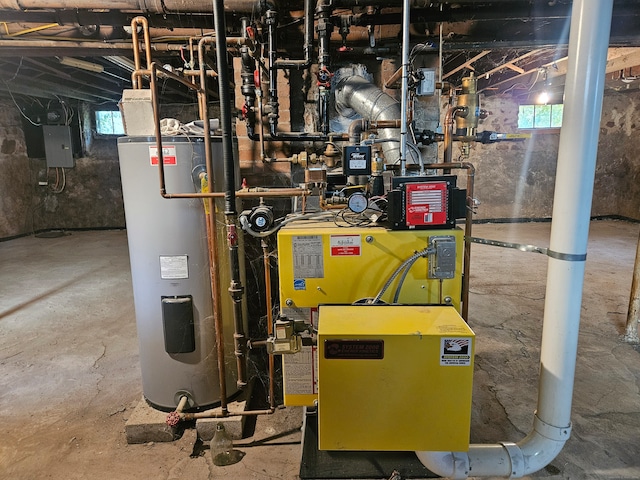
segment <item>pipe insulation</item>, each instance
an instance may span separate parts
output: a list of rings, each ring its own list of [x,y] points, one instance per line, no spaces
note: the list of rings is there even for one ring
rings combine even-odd
[[[339,81],[335,89],[335,105],[338,112],[348,117],[350,108],[362,117],[372,122],[379,121],[398,120],[402,118],[401,104],[365,78],[354,74]],[[395,164],[400,158],[399,138],[400,128],[386,128],[379,131],[379,139],[395,140],[382,143],[382,150],[387,164]],[[417,158],[413,156],[413,161],[418,162]]]
[[[555,458],[570,435],[571,426],[570,417],[575,370],[584,273],[599,131],[613,0],[574,0],[572,10],[563,122],[560,137],[550,243],[541,350],[538,402],[532,432],[518,443],[505,442],[493,445],[470,445],[469,452],[417,452],[418,457],[427,468],[439,475],[458,479],[470,476],[500,476],[518,478],[540,470]]]

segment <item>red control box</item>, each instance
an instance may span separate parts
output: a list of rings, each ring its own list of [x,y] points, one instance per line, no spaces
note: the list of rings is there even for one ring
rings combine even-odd
[[[424,226],[429,226],[446,225],[448,221],[448,183],[444,181],[440,182],[417,183],[407,183],[405,187],[406,226],[410,228]]]

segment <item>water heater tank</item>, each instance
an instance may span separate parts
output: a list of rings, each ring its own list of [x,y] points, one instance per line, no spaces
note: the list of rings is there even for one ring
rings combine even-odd
[[[160,194],[156,143],[153,137],[120,137],[118,144],[139,346],[139,353],[144,397],[152,406],[173,411],[183,393],[188,395],[194,407],[208,407],[220,402],[220,394],[205,218],[202,199],[165,199]],[[162,139],[167,193],[191,193],[195,191],[192,171],[201,169],[205,162],[203,137],[167,137]],[[224,228],[216,228],[219,249],[221,297],[224,327],[225,355],[229,364],[234,364],[233,349],[233,318],[231,301],[224,287],[230,283]],[[214,190],[221,190],[223,181],[222,149],[220,136],[212,139]],[[232,395],[236,390],[235,372],[229,371],[227,375],[227,392]]]

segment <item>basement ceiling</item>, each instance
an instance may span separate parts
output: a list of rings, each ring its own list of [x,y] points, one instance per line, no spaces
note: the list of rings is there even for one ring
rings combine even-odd
[[[212,1],[199,0],[167,0],[163,2],[126,0],[103,2],[95,0],[0,0],[0,95],[47,99],[66,98],[101,104],[118,102],[123,89],[130,88],[133,68],[133,46],[129,27],[133,18],[141,14],[149,20],[153,60],[178,70],[189,66],[189,38],[213,33]],[[444,80],[456,85],[472,71],[479,78],[478,87],[486,94],[510,92],[525,98],[544,86],[562,88],[566,72],[568,35],[571,1],[561,0],[429,2],[425,0],[413,0],[411,12],[411,40],[419,54],[436,55],[442,50]],[[373,0],[369,3],[353,0],[336,0],[332,12],[333,34],[331,38],[332,61],[350,61],[349,53],[376,58],[397,56],[400,52],[401,1]],[[616,0],[614,6],[607,71],[608,88],[623,90],[637,87],[640,67],[640,9],[636,0]],[[302,52],[302,1],[279,2],[278,55],[283,58],[299,58]],[[225,1],[228,36],[240,36],[241,16],[248,16],[259,24],[263,2],[248,0]],[[195,102],[195,96],[174,83],[162,86],[165,99],[175,102]],[[259,27],[256,40],[263,41]]]

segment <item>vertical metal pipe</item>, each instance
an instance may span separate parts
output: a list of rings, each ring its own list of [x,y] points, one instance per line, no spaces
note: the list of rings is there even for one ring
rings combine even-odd
[[[227,402],[225,355],[223,318],[221,301],[222,297],[219,278],[219,256],[217,238],[215,200],[207,197],[204,201],[208,208],[206,222],[209,256],[210,278],[212,293],[215,337],[216,337],[217,364],[221,402],[221,409],[224,414],[228,413]],[[198,58],[200,73],[200,88],[198,92],[198,100],[203,129],[205,153],[205,163],[209,192],[214,190],[212,151],[207,92],[207,83],[206,65],[204,58],[204,46],[213,40],[209,37],[203,37],[198,43]]]
[[[244,289],[241,282],[240,265],[238,250],[238,234],[236,228],[237,215],[235,189],[235,167],[233,155],[233,147],[231,123],[231,107],[229,69],[227,56],[226,37],[226,30],[223,0],[214,0],[214,22],[217,42],[216,55],[218,70],[218,79],[220,103],[220,118],[221,122],[225,185],[225,208],[227,239],[229,254],[231,277],[229,292],[233,302],[234,322],[234,343],[238,374],[237,384],[238,388],[244,388],[246,384],[246,340],[244,330],[242,304]],[[208,118],[204,123],[208,123]]]
[[[408,125],[407,119],[409,97],[408,84],[410,43],[409,45],[410,15],[410,0],[403,0],[403,21],[402,30],[403,34],[402,57],[401,109],[400,150],[400,164],[401,176],[406,176],[407,145]]]
[[[630,343],[639,343],[640,339],[638,335],[638,324],[640,321],[640,238],[639,236],[635,260],[630,297],[626,328],[625,340]]]
[[[273,333],[273,316],[271,275],[268,246],[266,241],[262,238],[261,245],[263,252],[263,260],[265,276],[266,311],[267,317],[267,329],[268,337],[272,337]],[[275,360],[273,354],[268,354],[269,374],[269,403],[271,409],[275,409],[276,405],[275,398]]]
[[[271,135],[276,135],[278,122],[279,112],[277,81],[278,72],[276,64],[277,62],[277,39],[276,35],[277,23],[277,12],[269,9],[266,13],[266,20],[268,32],[269,84],[269,99],[268,103],[269,107],[268,118],[269,116],[270,131]]]

